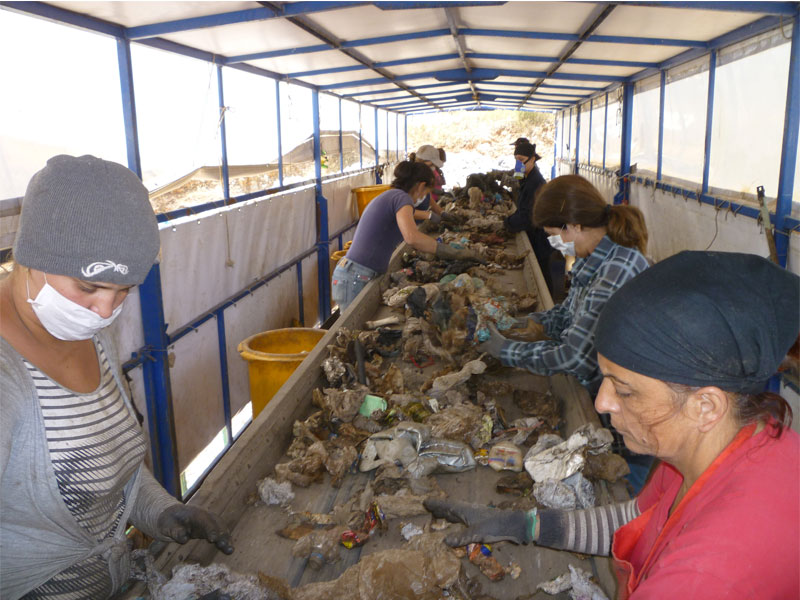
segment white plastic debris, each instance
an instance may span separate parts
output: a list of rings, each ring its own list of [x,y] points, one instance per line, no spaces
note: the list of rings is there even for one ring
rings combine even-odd
[[[295,497],[290,482],[286,481],[279,483],[273,479],[268,477],[258,482],[257,487],[261,500],[268,505],[273,505],[288,506]]]
[[[537,501],[549,508],[569,510],[587,508],[595,505],[595,498],[593,486],[579,471],[562,481],[550,479],[533,484],[533,494]]]
[[[206,567],[185,564],[176,566],[171,579],[164,584],[155,586],[149,590],[151,597],[155,600],[185,600],[189,598],[198,598],[206,594],[218,591],[238,600],[264,600],[268,598],[276,598],[261,585],[256,577],[238,574],[230,571],[226,566],[219,564],[212,564]]]
[[[415,536],[423,534],[423,530],[418,526],[412,523],[406,523],[401,529],[401,534],[405,540],[409,540]]]
[[[573,600],[608,600],[607,596],[599,586],[590,580],[591,574],[570,564],[569,571],[550,581],[538,584],[537,588],[548,594],[553,595],[569,590],[569,597]]]
[[[483,373],[486,369],[486,364],[479,360],[473,360],[466,363],[460,371],[441,376],[433,380],[429,395],[435,398],[441,397],[447,391],[453,387],[467,381],[472,375]]]
[[[524,461],[525,467],[535,482],[542,482],[548,479],[562,480],[577,472],[582,470],[585,462],[584,453],[588,452],[598,454],[607,451],[613,438],[608,430],[588,424],[577,430],[565,441],[543,450],[540,446],[541,438],[526,454]]]

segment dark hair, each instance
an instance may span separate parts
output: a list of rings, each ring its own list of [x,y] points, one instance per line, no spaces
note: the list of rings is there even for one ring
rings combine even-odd
[[[446,162],[446,153],[444,149],[442,148],[438,148],[439,156],[442,163]]]
[[[410,155],[408,160],[398,163],[394,170],[394,178],[391,184],[392,188],[400,189],[406,192],[410,192],[414,186],[421,182],[425,182],[428,186],[432,186],[434,182],[434,178],[432,170],[425,164],[421,162],[414,162]]]
[[[562,227],[569,224],[578,224],[584,227],[605,227],[610,239],[619,245],[636,248],[644,254],[647,246],[648,234],[643,215],[638,208],[624,205],[608,205],[600,193],[589,181],[578,175],[565,175],[556,178],[547,183],[538,190],[532,216],[533,224],[538,227]]]
[[[741,427],[754,422],[761,421],[772,424],[771,437],[780,438],[784,428],[790,427],[793,419],[793,411],[787,401],[781,396],[772,392],[763,392],[756,394],[751,394],[731,392],[725,392],[731,398],[734,415]],[[673,391],[676,408],[680,409],[688,396],[701,387],[665,382],[668,387]]]

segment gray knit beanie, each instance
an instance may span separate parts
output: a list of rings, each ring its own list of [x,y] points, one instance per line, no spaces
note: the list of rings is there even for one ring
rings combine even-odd
[[[160,243],[157,221],[149,201],[148,191],[136,175],[124,166],[88,155],[79,157],[59,155],[48,160],[47,165],[32,177],[23,200],[20,223],[13,250],[15,259],[21,265],[48,273],[74,277],[82,280],[125,285],[138,285],[145,279],[158,254]]]

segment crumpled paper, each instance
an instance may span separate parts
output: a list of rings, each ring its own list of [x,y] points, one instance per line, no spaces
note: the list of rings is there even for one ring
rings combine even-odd
[[[569,590],[569,595],[572,600],[608,600],[607,596],[599,586],[590,580],[591,574],[570,564],[569,571],[550,581],[538,584],[537,588],[548,594],[553,595]]]
[[[541,437],[537,443],[527,452],[524,460],[525,468],[537,484],[548,479],[562,480],[581,470],[585,462],[584,451],[596,454],[608,451],[613,440],[611,432],[603,428],[598,428],[591,424],[587,424],[577,429],[566,441],[544,448],[540,447],[548,440],[552,442],[552,438],[543,441]]]

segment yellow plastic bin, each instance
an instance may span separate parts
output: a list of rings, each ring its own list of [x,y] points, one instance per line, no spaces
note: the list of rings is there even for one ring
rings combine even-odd
[[[248,361],[250,390],[253,418],[259,414],[324,335],[326,330],[308,328],[286,328],[259,333],[249,337],[239,343],[238,348],[241,357]]]
[[[348,250],[344,249],[333,252],[330,256],[330,274],[333,275],[333,271],[340,260],[346,255],[347,251]]]
[[[391,185],[385,184],[380,185],[366,186],[354,188],[351,189],[356,195],[359,217],[362,215],[365,208],[370,201],[385,191],[391,188]]]

